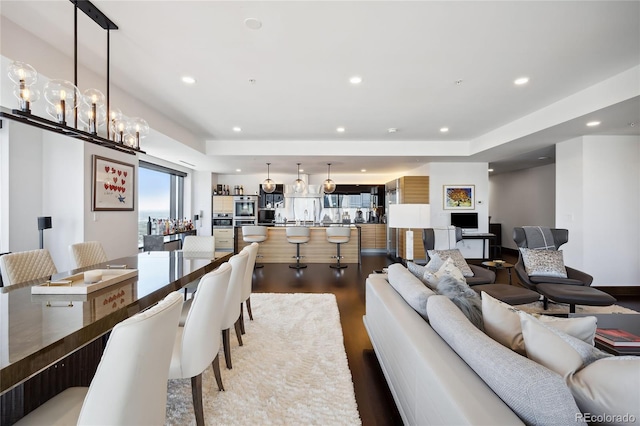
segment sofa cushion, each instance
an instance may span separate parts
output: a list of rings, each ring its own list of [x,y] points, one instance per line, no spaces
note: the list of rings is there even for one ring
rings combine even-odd
[[[484,326],[484,330],[491,338],[522,355],[526,354],[525,344],[519,314],[519,310],[493,297],[485,292],[481,292],[481,300]],[[593,346],[596,327],[596,317],[563,318],[541,315],[535,315],[539,320],[570,335],[580,339]]]
[[[440,266],[446,259],[451,258],[454,262],[457,268],[462,272],[463,276],[468,277],[474,276],[473,272],[467,263],[464,257],[461,253],[459,249],[452,249],[448,250],[427,250],[428,254],[431,260],[429,264],[429,268],[432,269],[439,268]],[[434,264],[430,265],[432,261]]]
[[[520,250],[522,255],[523,261],[527,275],[555,277],[562,278],[567,278],[567,274],[564,263],[562,250],[550,250],[530,249],[521,247]]]
[[[406,268],[399,263],[388,266],[388,280],[390,284],[403,298],[409,305],[425,319],[428,319],[426,308],[426,302],[429,297],[436,293],[426,286],[419,280]]]
[[[473,326],[454,304],[447,297],[436,295],[427,300],[427,309],[431,326],[448,344],[523,421],[529,425],[574,424],[585,424],[575,416],[580,413],[573,397],[561,376],[534,362],[504,347]]]
[[[482,303],[479,295],[466,284],[466,282],[459,280],[450,275],[444,275],[439,280],[436,289],[437,293],[448,297],[461,311],[471,322],[474,326],[483,331]]]
[[[590,346],[559,331],[553,329],[525,314],[521,314],[523,333],[528,350],[529,357],[564,376],[579,408],[587,415],[596,418],[584,418],[588,421],[599,424],[617,424],[632,423],[631,418],[640,419],[640,381],[637,376],[640,369],[640,358],[632,356],[615,357]]]

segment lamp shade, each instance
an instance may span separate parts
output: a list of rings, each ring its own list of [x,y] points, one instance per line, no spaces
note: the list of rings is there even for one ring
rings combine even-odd
[[[422,229],[430,227],[430,204],[390,204],[388,214],[389,222],[389,227],[394,228],[415,228]]]

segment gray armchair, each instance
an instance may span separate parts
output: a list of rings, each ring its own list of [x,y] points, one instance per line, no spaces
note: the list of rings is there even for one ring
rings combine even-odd
[[[517,260],[514,269],[521,283],[529,289],[536,290],[537,284],[547,283],[580,286],[590,286],[593,280],[592,276],[584,272],[565,266],[567,273],[567,278],[556,278],[556,277],[528,275],[525,268],[522,256],[519,250],[518,262]],[[554,240],[554,245],[556,250],[568,241],[568,229],[563,229],[551,228],[550,230]],[[527,242],[525,231],[522,227],[515,227],[513,231],[513,238],[519,248],[531,248]]]
[[[477,265],[469,264],[470,267],[474,275],[473,277],[465,277],[467,282],[470,286],[482,284],[492,284],[495,282],[496,276],[494,272],[490,270]],[[423,243],[425,251],[426,260],[428,263],[430,259],[429,257],[428,250],[433,250],[435,246],[435,234],[433,228],[423,229]],[[453,247],[458,241],[462,240],[462,229],[456,226],[455,231],[455,242],[452,242]]]

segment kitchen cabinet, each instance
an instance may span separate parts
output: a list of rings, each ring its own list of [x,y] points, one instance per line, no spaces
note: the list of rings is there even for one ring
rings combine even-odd
[[[259,206],[261,209],[268,208],[273,208],[280,207],[284,207],[284,185],[280,184],[277,184],[274,193],[266,193],[260,188]]]
[[[385,224],[367,223],[358,225],[361,229],[361,249],[369,251],[379,251],[383,252],[386,248],[386,228]]]
[[[212,209],[213,213],[227,213],[233,215],[233,196],[220,196],[216,195],[212,197]]]
[[[213,229],[213,235],[215,238],[215,251],[232,251],[234,243],[234,235],[233,228],[226,228],[222,229]]]

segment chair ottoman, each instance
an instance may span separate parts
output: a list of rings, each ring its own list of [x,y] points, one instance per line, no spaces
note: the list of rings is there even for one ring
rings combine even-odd
[[[604,292],[591,287],[555,284],[547,283],[541,283],[536,286],[536,290],[544,296],[543,301],[545,311],[548,306],[548,299],[558,302],[569,304],[570,309],[570,313],[575,313],[575,305],[604,306],[608,306],[614,304],[617,300],[612,296]]]
[[[520,287],[506,284],[484,284],[471,286],[471,288],[479,293],[483,291],[495,298],[510,305],[517,305],[531,303],[539,300],[540,294],[534,291]]]

